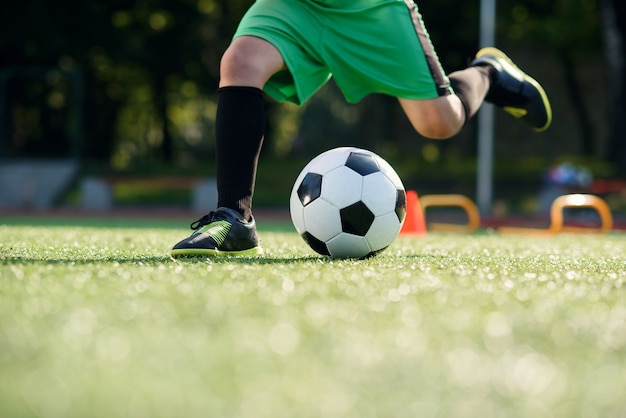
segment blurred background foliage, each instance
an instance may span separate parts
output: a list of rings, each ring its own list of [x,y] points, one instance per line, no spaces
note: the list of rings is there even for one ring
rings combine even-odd
[[[0,127],[0,156],[12,158],[77,156],[88,165],[124,171],[143,166],[211,173],[214,156],[214,121],[220,57],[229,43],[238,22],[253,0],[31,0],[22,2],[6,1],[0,4]],[[562,160],[581,162],[593,168],[598,176],[625,176],[626,156],[624,43],[626,7],[622,0],[499,0],[497,10],[497,44],[546,87],[554,108],[554,125],[545,133],[537,134],[498,111],[496,121],[496,174],[506,177],[507,170],[538,171]],[[337,145],[355,145],[375,150],[399,167],[405,177],[421,170],[462,176],[475,169],[476,143],[475,120],[456,138],[446,141],[426,140],[414,132],[394,99],[374,94],[355,106],[346,103],[332,82],[303,107],[268,101],[268,126],[263,158],[275,161],[309,157]],[[447,72],[463,68],[478,48],[479,0],[459,1],[417,2]]]

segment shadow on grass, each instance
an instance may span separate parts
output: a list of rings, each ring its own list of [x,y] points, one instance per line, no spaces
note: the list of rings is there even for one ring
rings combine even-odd
[[[311,255],[307,256],[273,256],[269,255],[256,257],[195,257],[173,258],[169,256],[117,256],[84,258],[66,257],[52,257],[48,258],[42,257],[12,256],[0,258],[0,265],[85,265],[108,264],[135,265],[159,265],[167,263],[174,263],[184,265],[204,264],[221,265],[231,264],[250,265],[277,265],[300,264],[326,264],[337,263],[341,264],[377,262],[383,257],[374,257],[362,260],[356,259],[334,259],[322,256]],[[391,256],[395,261],[422,259],[428,256],[418,254],[413,255]]]
[[[0,259],[0,265],[34,265],[38,264],[45,265],[85,265],[110,263],[125,264],[150,265],[157,265],[167,263],[190,264],[251,264],[266,265],[281,264],[308,263],[312,262],[323,263],[335,260],[315,256],[293,257],[225,257],[213,258],[201,257],[173,258],[168,256],[122,257],[124,256],[105,257],[83,258],[61,257],[51,258],[20,256],[10,256]]]

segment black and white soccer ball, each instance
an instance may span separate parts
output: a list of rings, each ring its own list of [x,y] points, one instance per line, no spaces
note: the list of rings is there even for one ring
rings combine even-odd
[[[397,237],[404,221],[406,212],[406,194],[401,180],[391,165],[378,155],[370,151],[352,147],[342,147],[327,151],[317,156],[306,165],[297,178],[291,192],[290,203],[291,219],[297,231],[313,250],[320,254],[335,258],[365,258],[378,254],[389,246]]]

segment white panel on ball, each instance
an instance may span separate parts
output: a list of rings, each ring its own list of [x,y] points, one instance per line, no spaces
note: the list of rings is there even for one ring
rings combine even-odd
[[[304,224],[307,231],[320,241],[327,241],[337,235],[342,230],[339,210],[330,203],[322,199],[316,199],[305,207],[303,211],[304,215]]]
[[[372,250],[368,244],[367,240],[363,237],[344,233],[342,233],[327,242],[327,247],[332,257],[339,258],[361,258],[365,254],[369,254]]]
[[[397,191],[395,187],[388,177],[381,172],[377,172],[364,177],[363,180],[363,189],[361,199],[376,216],[384,214],[395,210]]]
[[[379,158],[378,160],[381,170],[391,181],[396,187],[396,188],[404,190],[404,186],[400,178],[397,173],[393,168],[385,159]]]
[[[356,148],[344,147],[336,148],[325,152],[321,154],[316,158],[310,161],[308,165],[304,167],[303,171],[308,172],[312,172],[320,174],[326,174],[328,171],[340,166],[344,165],[351,151]]]
[[[382,216],[378,216],[374,221],[368,232],[365,236],[366,239],[373,251],[376,251],[386,247],[392,242],[393,242],[399,233],[401,227],[401,223],[398,219],[397,215],[394,211]]]
[[[361,196],[363,177],[351,169],[345,166],[341,166],[324,174],[322,185],[321,194],[322,198],[333,204],[338,208],[343,208],[359,201]]]

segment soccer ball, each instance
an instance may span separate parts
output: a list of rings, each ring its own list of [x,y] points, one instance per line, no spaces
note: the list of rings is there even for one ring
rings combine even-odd
[[[398,235],[404,221],[406,210],[406,199],[405,190],[400,178],[391,166],[377,154],[367,150],[351,147],[341,147],[324,152],[309,162],[297,177],[290,196],[290,212],[292,221],[297,231],[312,249],[320,254],[335,258],[365,258],[378,254],[389,246]]]

